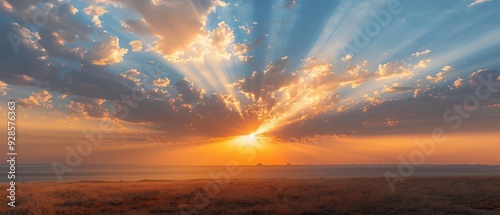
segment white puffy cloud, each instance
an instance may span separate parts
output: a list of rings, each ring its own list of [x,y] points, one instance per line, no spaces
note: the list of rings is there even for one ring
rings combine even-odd
[[[170,80],[169,79],[165,77],[166,78],[161,78],[155,79],[150,81],[150,84],[155,86],[158,87],[165,87],[169,85],[170,84]]]
[[[229,58],[231,54],[228,49],[233,42],[235,38],[233,31],[225,22],[222,22],[218,23],[218,28],[214,29],[212,33],[211,41],[212,43],[212,47],[211,47],[218,56],[222,58]]]
[[[351,60],[353,56],[354,55],[348,54],[347,55],[341,58],[341,59],[343,62],[347,62]]]
[[[229,5],[221,1],[202,0],[196,1],[176,1],[172,0],[158,1],[147,1],[123,0],[122,3],[137,11],[144,18],[138,19],[130,19],[122,22],[122,29],[138,34],[152,35],[158,38],[155,42],[148,47],[147,51],[152,51],[164,57],[165,60],[172,62],[180,62],[203,61],[205,56],[213,56],[216,60],[227,59],[232,56],[234,36],[233,31],[226,23],[220,22],[216,28],[212,30],[207,30],[206,27],[207,16],[214,11],[218,7],[224,7]]]
[[[140,74],[140,72],[136,69],[131,69],[127,71],[126,74],[133,76],[136,76]]]
[[[248,46],[244,44],[240,43],[236,43],[235,45],[234,43],[234,53],[237,55],[241,55],[247,52],[248,50]]]
[[[149,33],[158,37],[158,40],[152,49],[165,56],[168,56],[187,49],[198,36],[207,34],[203,28],[206,22],[208,14],[214,10],[217,5],[216,2],[207,0],[195,1],[174,1],[170,0],[164,1],[145,1],[125,0],[120,2],[135,10],[145,18],[136,20],[132,19],[122,23],[126,30],[141,34]]]
[[[119,63],[123,61],[123,56],[129,51],[125,48],[121,48],[119,45],[119,38],[115,36],[111,35],[106,35],[106,39],[104,41],[93,44],[92,48],[90,52],[86,54],[94,65],[99,65],[104,66]]]
[[[101,16],[107,12],[107,11],[104,7],[100,6],[98,6],[91,4],[93,5],[90,5],[84,9],[84,13],[92,16],[92,20],[96,27],[102,27],[102,23],[100,19],[99,20],[99,16]]]
[[[4,95],[3,96],[7,95],[7,92],[9,89],[7,84],[1,81],[0,82],[0,94]]]
[[[429,76],[431,75],[426,76],[426,80],[427,80],[433,83],[438,83],[444,80],[445,76],[452,71],[452,67],[450,66],[444,66],[441,70],[441,71],[437,73],[435,77]]]
[[[416,64],[415,68],[427,68],[429,63],[430,63],[432,59],[428,58],[430,59],[424,59],[419,61],[417,65]]]
[[[168,61],[173,62],[199,62],[204,60],[207,55],[218,60],[225,59],[229,59],[233,54],[235,48],[240,49],[237,51],[241,52],[243,47],[240,45],[236,46],[233,44],[234,40],[234,34],[232,29],[224,22],[220,22],[217,27],[211,31],[207,31],[205,35],[199,35],[186,50],[178,51],[170,55],[166,55],[162,56]],[[158,49],[158,44],[151,49],[161,55],[161,50]]]
[[[119,74],[124,78],[127,79],[134,83],[135,86],[141,86],[142,84],[142,82],[140,78],[134,77],[138,75],[134,75],[132,74],[136,74],[137,70],[128,70],[127,72]]]
[[[412,72],[399,63],[395,62],[387,62],[389,63],[379,65],[377,70],[375,73],[378,77],[378,79],[380,79],[392,77],[408,77],[412,75]]]
[[[142,41],[138,40],[132,40],[134,41],[130,41],[129,44],[132,48],[133,53],[134,52],[138,52],[142,51],[143,47],[143,45]]]
[[[454,81],[453,85],[455,88],[459,88],[463,86],[464,86],[464,79],[463,79],[459,77],[460,78],[458,78]]]
[[[34,107],[42,107],[51,108],[52,106],[52,102],[51,100],[52,96],[48,91],[44,90],[43,90],[39,92],[34,92],[27,98],[20,99],[18,100],[18,104],[23,107],[29,108]]]

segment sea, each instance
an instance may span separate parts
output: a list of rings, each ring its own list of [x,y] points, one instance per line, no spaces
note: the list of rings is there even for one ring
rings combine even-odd
[[[90,181],[132,181],[157,180],[211,179],[212,175],[223,174],[232,178],[249,179],[284,178],[345,178],[368,177],[384,177],[384,174],[389,173],[406,177],[439,176],[500,176],[500,166],[494,165],[422,165],[414,166],[392,165],[280,165],[238,166],[228,167],[224,165],[198,166],[154,165],[81,165],[70,168],[62,174],[57,174],[52,165],[45,165],[38,164],[34,165],[16,165],[16,182],[67,182]],[[0,172],[4,173],[4,177],[0,177],[0,182],[6,182],[11,181],[6,177],[10,167],[6,165],[0,165]]]

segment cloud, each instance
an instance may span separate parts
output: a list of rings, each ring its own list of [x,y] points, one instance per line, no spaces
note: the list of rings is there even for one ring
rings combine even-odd
[[[406,92],[415,90],[415,87],[404,87],[399,84],[401,83],[394,83],[392,86],[388,87],[385,85],[382,91],[383,92],[398,93],[402,92]]]
[[[423,59],[422,61],[421,59],[415,67],[416,68],[427,68],[429,63],[430,63],[432,59]]]
[[[175,89],[179,94],[181,100],[187,103],[193,103],[199,101],[203,98],[205,94],[204,90],[199,88],[192,83],[186,76],[182,80],[178,81],[175,85]]]
[[[416,52],[411,55],[411,56],[415,57],[419,57],[421,55],[425,55],[430,53],[432,51],[428,49],[425,50],[421,52]]]
[[[340,61],[346,62],[350,61],[352,59],[353,55],[349,54],[348,54],[340,59],[342,60]]]
[[[169,79],[165,77],[166,78],[161,78],[155,79],[150,81],[150,84],[155,86],[158,87],[165,87],[169,85],[170,84],[170,80]]]
[[[138,40],[132,40],[134,41],[130,41],[129,44],[132,48],[133,53],[134,52],[138,52],[142,51],[143,47],[143,45],[142,41]]]
[[[455,88],[459,88],[463,86],[464,86],[464,79],[463,79],[459,77],[460,78],[458,78],[454,81],[453,85]]]
[[[51,108],[52,106],[52,101],[50,100],[52,96],[48,91],[44,90],[38,92],[34,92],[27,98],[25,98],[17,100],[17,103],[22,107],[28,108],[35,107],[42,107]]]
[[[98,16],[101,16],[108,12],[107,11],[104,7],[100,6],[92,5],[90,5],[83,10],[86,15],[90,15],[92,16],[92,20],[96,27],[102,27],[102,23]]]
[[[159,38],[151,49],[166,57],[188,50],[194,41],[200,36],[206,36],[207,32],[203,29],[207,19],[207,15],[215,9],[217,2],[208,0],[192,1],[154,1],[140,2],[133,0],[119,1],[137,11],[144,19],[131,19],[124,22],[123,25],[125,30],[140,34],[148,33]]]
[[[471,7],[475,5],[490,1],[491,0],[475,0],[475,1],[469,4],[468,7]]]
[[[437,73],[435,77],[429,76],[431,75],[426,76],[426,80],[427,80],[433,83],[438,83],[442,81],[444,81],[445,76],[451,72],[453,68],[450,66],[444,66],[441,70],[441,71]]]
[[[136,77],[138,75],[133,75],[139,72],[136,71],[138,70],[130,70],[124,73],[122,73],[119,75],[126,79],[131,81],[131,82],[135,83],[134,86],[141,86],[142,84],[142,83],[141,79]]]
[[[6,39],[0,40],[0,47],[5,47],[0,50],[0,63],[1,69],[0,76],[0,80],[8,84],[27,86],[32,86],[37,85],[36,79],[46,81],[57,75],[57,71],[53,68],[48,60],[48,54],[46,51],[38,42],[40,39],[40,35],[16,23],[9,24],[3,23],[0,26],[0,34],[6,36]]]
[[[273,63],[269,64],[264,71],[260,72],[254,71],[251,76],[240,80],[232,85],[241,91],[244,94],[255,101],[259,101],[261,99],[265,101],[273,97],[273,92],[291,84],[292,82],[296,82],[297,80],[293,73],[285,74],[285,68],[291,60],[287,58],[281,58]]]
[[[206,56],[214,57],[217,60],[229,59],[233,54],[234,31],[223,21],[218,23],[217,28],[210,30],[206,30],[206,26],[207,16],[214,11],[216,7],[224,7],[228,5],[221,1],[202,0],[192,1],[150,1],[146,3],[129,0],[123,1],[124,3],[142,15],[142,19],[130,19],[122,22],[122,26],[123,30],[143,35],[152,35],[158,39],[150,45],[147,50],[152,51],[160,55],[166,60],[170,62],[182,62],[203,61]]]
[[[68,107],[71,113],[75,113],[80,115],[86,118],[92,118],[90,117],[99,118],[105,118],[109,116],[109,111],[103,105],[103,103],[107,100],[103,99],[96,99],[78,96],[73,98],[72,99],[68,105]]]
[[[132,88],[138,84],[119,74],[113,74],[107,73],[103,67],[90,64],[86,65],[76,72],[69,73],[73,84],[66,86],[62,85],[60,90],[75,95],[93,98],[114,99],[121,99],[121,94],[130,94]]]
[[[115,36],[111,35],[105,35],[105,39],[103,41],[95,43],[92,47],[91,52],[87,53],[86,57],[95,65],[106,66],[115,64],[123,61],[123,56],[129,51],[125,48],[121,48],[119,45],[119,38]]]
[[[247,45],[240,43],[236,43],[238,44],[234,44],[234,51],[235,55],[241,55],[247,52],[248,50],[248,49]]]
[[[240,61],[249,62],[251,62],[253,58],[253,56],[249,55],[239,55],[238,58]]]
[[[412,76],[412,72],[401,64],[396,62],[389,62],[385,64],[379,64],[378,68],[375,72],[375,76],[376,75],[378,79],[381,79],[393,77],[407,77]]]
[[[244,31],[248,34],[250,34],[252,30],[253,27],[249,27],[244,25],[240,25],[238,28]]]
[[[232,54],[228,52],[228,48],[233,42],[235,37],[234,36],[233,31],[225,22],[222,22],[218,23],[218,28],[217,28],[213,30],[211,38],[212,46],[213,51],[218,55],[218,58],[223,58],[228,59],[231,55]]]
[[[167,99],[170,95],[170,94],[167,90],[159,88],[154,88],[146,93],[149,95],[148,100],[149,98],[160,99]]]
[[[0,94],[4,95],[3,96],[7,95],[7,92],[9,89],[7,84],[1,81],[0,82]]]
[[[141,74],[137,69],[131,69],[127,71],[126,74],[133,76],[137,76]]]
[[[169,55],[163,55],[164,59],[170,62],[202,62],[207,57],[211,58],[211,60],[215,60],[228,59],[234,54],[236,55],[234,48],[239,49],[238,52],[244,51],[240,48],[244,48],[241,44],[236,46],[233,44],[234,38],[233,30],[224,22],[219,22],[218,27],[210,31],[206,31],[206,34],[197,36],[192,42],[187,49],[179,51]],[[159,44],[157,43],[147,50],[153,51],[161,55],[161,50],[159,50]]]
[[[76,13],[77,9],[70,4],[65,3],[61,3],[58,1],[48,1],[45,3],[34,1],[16,1],[16,3],[13,12],[10,14],[12,18],[20,20],[32,20],[33,14],[37,14],[37,16],[46,18],[46,24],[39,27],[37,33],[39,37],[38,42],[51,57],[61,57],[77,61],[82,61],[82,53],[87,52],[84,48],[72,45],[71,49],[68,44],[77,42],[78,40],[84,41],[88,39],[93,29],[93,27],[83,23]],[[58,8],[52,12],[41,10],[40,11],[38,3],[40,3],[42,8]],[[25,23],[23,21],[18,23]]]

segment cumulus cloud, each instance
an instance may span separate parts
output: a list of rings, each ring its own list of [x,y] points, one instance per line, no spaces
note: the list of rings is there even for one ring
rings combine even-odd
[[[459,77],[460,78],[458,78],[454,81],[453,86],[455,88],[459,88],[463,86],[464,86],[464,79],[463,79]]]
[[[421,59],[415,67],[416,68],[427,68],[429,63],[430,63],[432,59],[423,59],[422,61]]]
[[[159,88],[154,88],[148,92],[148,98],[154,97],[152,98],[156,99],[165,99],[169,97],[170,95],[170,94],[167,90]]]
[[[143,19],[133,19],[127,20],[122,24],[125,30],[140,34],[149,33],[147,34],[155,35],[159,38],[150,49],[162,55],[167,59],[177,59],[173,55],[182,56],[181,53],[192,48],[193,42],[201,37],[207,37],[210,33],[203,29],[205,25],[208,14],[215,10],[216,6],[225,6],[217,1],[204,0],[196,1],[154,1],[140,2],[132,0],[121,1],[125,5],[135,10],[142,15]]]
[[[166,78],[158,78],[150,81],[150,84],[155,86],[158,87],[165,87],[169,85],[170,84],[170,80],[169,79],[165,77]]]
[[[92,16],[92,20],[96,27],[102,27],[102,21],[98,18],[108,12],[107,11],[104,7],[100,6],[98,6],[91,4],[93,5],[90,5],[83,10],[86,15],[90,15]]]
[[[233,45],[234,37],[233,30],[224,22],[220,22],[217,27],[211,31],[206,31],[206,35],[199,35],[188,47],[190,48],[167,55],[162,55],[166,60],[172,62],[199,62],[204,61],[205,57],[209,57],[215,60],[228,59],[232,56],[234,52],[234,48],[244,48],[240,45],[236,46]],[[158,52],[158,46],[152,48],[156,52]],[[242,51],[241,49],[237,51]]]
[[[142,41],[138,40],[132,40],[134,41],[130,41],[129,44],[132,48],[133,53],[134,52],[138,52],[142,51],[143,47],[143,45]]]
[[[131,69],[127,71],[126,74],[133,76],[137,76],[141,74],[140,73],[137,69]]]
[[[408,77],[412,75],[412,72],[401,64],[396,62],[387,62],[389,63],[379,65],[378,68],[375,73],[376,74],[378,79],[388,78],[393,77]]]
[[[138,75],[135,75],[137,71],[138,70],[130,70],[124,73],[122,73],[119,75],[128,80],[129,80],[134,83],[135,86],[141,86],[142,84],[142,83],[141,79],[136,77]]]
[[[91,51],[86,55],[94,65],[98,65],[103,66],[112,65],[123,61],[123,57],[128,51],[128,49],[119,47],[119,38],[115,36],[111,35],[106,35],[104,40],[100,42],[95,43],[92,47]]]
[[[421,52],[416,52],[411,55],[411,56],[415,57],[419,57],[421,55],[425,55],[430,53],[432,51],[428,49],[425,50]]]
[[[349,54],[348,54],[340,59],[342,60],[340,61],[346,62],[350,61],[352,59],[353,55]]]
[[[427,80],[433,83],[438,83],[444,81],[445,76],[451,72],[452,71],[452,67],[450,66],[444,66],[441,70],[441,71],[437,73],[435,77],[428,75],[427,77],[426,75],[426,80]]]
[[[48,91],[44,90],[38,92],[34,92],[27,98],[20,99],[16,102],[22,107],[28,108],[35,107],[42,107],[51,108],[52,106],[52,102],[51,100],[52,96]]]
[[[218,24],[218,28],[214,29],[212,33],[211,39],[212,47],[221,59],[222,58],[228,59],[231,54],[227,52],[230,50],[227,50],[233,42],[235,37],[234,36],[233,31],[225,22],[221,22],[219,23]]]
[[[7,92],[9,89],[7,84],[1,81],[0,82],[0,94],[4,95],[3,96],[7,95]]]
[[[248,50],[248,46],[244,44],[240,43],[236,43],[238,44],[234,44],[234,53],[237,55],[241,55],[247,52]]]

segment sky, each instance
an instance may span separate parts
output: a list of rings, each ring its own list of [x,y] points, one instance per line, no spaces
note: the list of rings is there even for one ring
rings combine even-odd
[[[486,0],[402,1],[259,0],[249,1],[209,0],[176,1],[170,0],[0,0],[0,102],[0,117],[7,118],[7,101],[17,101],[19,162],[34,163],[68,162],[68,157],[75,153],[87,164],[223,164],[232,159],[244,164],[327,163],[398,163],[416,153],[425,154],[423,163],[466,163],[499,164],[500,82],[500,2]],[[423,142],[433,149],[426,151]]]

